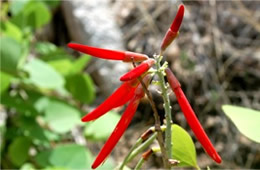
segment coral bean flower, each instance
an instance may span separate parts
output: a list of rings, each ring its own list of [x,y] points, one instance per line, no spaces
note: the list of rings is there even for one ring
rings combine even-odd
[[[182,22],[184,14],[184,5],[180,5],[177,13],[176,16],[167,32],[166,33],[163,39],[161,46],[161,52],[163,52],[171,43],[177,36],[179,31],[180,26]]]
[[[141,63],[141,64],[130,71],[122,76],[121,75],[120,81],[127,81],[135,79],[140,76],[144,73],[149,70],[149,69],[155,62],[155,60],[153,59],[149,59],[145,61]]]
[[[220,163],[221,163],[221,158],[217,152],[216,151],[210,140],[206,134],[204,130],[196,116],[187,99],[181,88],[181,86],[179,82],[169,68],[168,68],[164,71],[166,71],[166,75],[169,83],[171,87],[174,92],[182,111],[189,125],[197,138],[200,142],[203,147],[208,154],[215,162]]]
[[[68,46],[69,47],[75,50],[100,58],[104,59],[117,60],[121,60],[125,62],[132,62],[133,60],[136,62],[140,62],[148,59],[148,56],[144,54],[137,53],[126,51],[121,51],[106,49],[99,48],[90,46],[73,43],[69,43]]]
[[[131,121],[136,111],[140,101],[144,96],[144,94],[143,89],[141,84],[139,84],[135,91],[134,95],[130,100],[128,105],[121,118],[116,126],[114,130],[104,145],[96,158],[92,166],[93,169],[97,168],[107,157],[120,139],[123,134],[127,128]],[[149,84],[148,83],[150,79],[150,76],[146,76],[144,79],[145,84]]]
[[[134,95],[134,93],[139,83],[139,81],[137,80],[132,80],[134,81],[129,81],[125,82],[110,96],[101,104],[94,110],[86,115],[82,118],[82,121],[85,122],[91,121],[96,119],[103,115],[112,109],[118,107],[127,103]]]

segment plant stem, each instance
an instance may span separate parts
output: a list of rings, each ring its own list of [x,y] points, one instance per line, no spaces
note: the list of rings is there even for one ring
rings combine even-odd
[[[151,136],[149,137],[151,138],[149,138],[142,144],[133,151],[130,155],[126,161],[126,163],[130,162],[131,161],[140,153],[146,148],[150,145],[151,145],[151,144],[157,136],[158,133],[156,132]]]
[[[142,138],[140,137],[137,141],[133,147],[132,145],[132,147],[128,153],[124,160],[119,167],[119,170],[123,170],[123,168],[128,162],[129,158],[131,154],[142,142]]]
[[[160,119],[158,112],[156,108],[156,104],[154,102],[151,94],[144,83],[140,77],[138,79],[142,85],[143,89],[149,100],[149,102],[152,108],[155,121],[155,130],[158,132],[157,139],[158,142],[162,153],[162,157],[165,170],[170,168],[170,163],[169,165],[167,153],[164,144],[163,135],[162,131],[160,127],[161,124]],[[134,60],[133,62],[133,66],[136,67]]]
[[[141,158],[138,162],[135,168],[133,169],[136,170],[140,170],[141,168],[141,167],[145,161],[143,157],[141,157]]]
[[[172,149],[171,132],[171,125],[172,121],[171,114],[171,110],[169,97],[167,93],[167,87],[164,78],[164,74],[165,70],[163,69],[162,68],[160,63],[161,59],[161,56],[157,56],[155,57],[156,61],[156,64],[157,72],[156,72],[159,78],[159,82],[161,89],[161,91],[164,102],[165,115],[166,121],[166,129],[165,133],[166,133],[165,137],[166,149],[168,158],[171,159],[172,155]]]

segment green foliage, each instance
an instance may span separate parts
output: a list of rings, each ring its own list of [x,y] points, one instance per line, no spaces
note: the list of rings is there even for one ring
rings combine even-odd
[[[189,134],[181,127],[175,124],[173,125],[172,126],[172,141],[173,145],[172,146],[172,158],[180,161],[180,164],[177,165],[180,167],[191,167],[198,168],[196,157],[196,152],[194,144]]]
[[[14,39],[10,37],[5,36],[1,36],[3,37],[0,37],[1,46],[0,46],[1,64],[1,70],[4,71],[12,73],[14,73],[16,69],[17,70],[18,65],[21,59],[22,48],[20,44]]]
[[[20,0],[18,1],[12,1],[11,5],[10,6],[10,10],[13,15],[16,15],[20,13],[18,12],[22,12],[25,6],[29,1],[30,0]]]
[[[60,5],[60,0],[53,0],[49,1],[45,0],[39,0],[44,3],[51,8],[55,8]]]
[[[56,50],[57,50],[57,47],[53,44],[49,42],[37,42],[35,45],[35,51],[40,55],[47,55]]]
[[[14,17],[10,20],[19,27],[23,29],[26,27],[30,27],[34,29],[37,28],[39,28],[45,25],[50,21],[51,17],[50,11],[49,11],[47,6],[43,3],[39,1],[23,1],[19,3],[14,2],[11,8],[14,15]]]
[[[0,72],[0,78],[1,76],[0,81],[0,85],[1,83],[0,90],[0,96],[6,89],[7,91],[8,86],[9,87],[11,80],[11,76],[3,72]]]
[[[89,151],[83,146],[78,145],[74,144],[67,144],[65,145],[61,145],[56,147],[52,152],[49,158],[49,162],[54,166],[58,167],[62,167],[72,169],[89,169],[90,166],[91,168],[92,159],[93,159]]]
[[[25,115],[36,116],[34,115],[38,114],[37,110],[33,107],[33,104],[35,101],[39,96],[39,94],[34,92],[27,92],[28,97],[27,99],[23,99],[22,96],[18,95],[19,94],[11,95],[10,93],[6,92],[7,93],[3,93],[1,97],[1,103],[5,105],[6,107],[10,108],[14,108],[16,111]]]
[[[17,42],[21,42],[23,37],[22,37],[23,35],[21,30],[14,24],[8,21],[2,23],[1,24],[0,28],[2,33],[4,34],[2,35],[5,35],[16,40]]]
[[[95,169],[98,170],[110,170],[115,169],[115,167],[114,163],[112,159],[108,158],[109,159],[105,159],[107,160],[101,165],[97,168]]]
[[[91,58],[89,55],[83,55],[79,57],[73,64],[70,69],[70,73],[72,74],[76,74],[81,72],[86,66],[89,62]]]
[[[29,140],[25,137],[18,137],[9,145],[8,150],[8,156],[12,163],[17,167],[22,165],[29,157],[29,149],[31,144],[30,140]]]
[[[24,163],[20,169],[21,170],[35,170],[36,168],[32,165],[34,164],[29,163],[25,163],[25,165]]]
[[[33,59],[27,63],[24,67],[24,70],[28,72],[29,74],[29,78],[25,80],[27,83],[31,83],[41,88],[51,88],[53,89],[61,87],[64,85],[64,78],[53,68],[46,63],[38,59]]]
[[[92,140],[98,141],[99,140],[106,140],[112,132],[118,122],[120,118],[119,114],[111,111],[109,112],[98,119],[94,121],[87,124],[86,124],[84,133],[86,137],[87,137]]]
[[[67,77],[66,84],[66,88],[75,98],[84,103],[91,103],[95,97],[95,93],[94,84],[92,80],[89,75],[85,74],[75,74]],[[86,95],[82,95],[83,92]]]
[[[90,169],[93,158],[92,153],[91,155],[90,151],[83,146],[75,144],[63,144],[59,145],[53,149],[47,151],[41,152],[37,154],[35,159],[38,165],[42,167],[57,167],[67,169]]]
[[[48,64],[54,68],[56,70],[62,75],[65,76],[69,74],[70,73],[70,69],[72,65],[72,62],[68,59],[64,58],[66,59],[61,59],[49,61]]]
[[[260,132],[258,131],[260,119],[260,111],[255,110],[247,108],[237,106],[227,105],[223,105],[222,108],[224,112],[233,122],[241,133],[250,139],[258,143],[260,143]]]
[[[68,132],[74,127],[80,123],[80,112],[67,104],[56,101],[51,101],[45,111],[45,119],[48,124],[53,131],[59,133],[64,133]]]
[[[37,154],[35,158],[35,160],[38,166],[42,167],[41,168],[50,166],[50,162],[49,159],[52,152],[50,151],[52,150],[44,150],[46,151],[42,151]]]
[[[27,170],[43,168],[48,169],[89,169],[93,158],[88,149],[84,146],[73,144],[62,144],[73,140],[71,130],[76,127],[84,128],[83,124],[80,119],[82,113],[87,111],[82,109],[84,104],[91,103],[95,98],[95,91],[94,84],[91,78],[87,73],[83,73],[91,57],[85,55],[81,56],[77,59],[67,53],[63,47],[58,47],[54,44],[49,42],[39,42],[35,36],[35,31],[40,32],[42,27],[50,22],[51,17],[51,10],[59,5],[61,1],[27,0],[20,0],[18,1],[9,1],[1,3],[1,20],[1,35],[0,39],[1,43],[0,49],[1,57],[0,86],[1,108],[8,113],[7,121],[2,123],[0,128],[1,136],[1,168],[6,169],[20,169]],[[28,151],[32,148],[36,152],[37,156],[33,156]],[[109,163],[103,166],[113,170],[113,164]]]

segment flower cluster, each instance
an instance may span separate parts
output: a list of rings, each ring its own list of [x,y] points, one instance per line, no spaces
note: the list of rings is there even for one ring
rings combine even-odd
[[[148,71],[156,62],[154,59],[150,59],[147,55],[126,51],[118,51],[93,47],[69,42],[68,47],[72,48],[79,51],[102,59],[119,60],[126,62],[141,62],[139,65],[121,77],[120,79],[123,83],[117,90],[100,105],[82,118],[83,122],[93,121],[106,113],[110,110],[128,103],[128,105],[116,127],[99,153],[92,165],[93,169],[97,168],[107,157],[115,146],[127,128],[133,117],[136,111],[140,101],[144,96],[143,85],[148,86],[151,80],[151,76]],[[195,135],[202,145],[205,150],[212,159],[219,163],[221,162],[221,158],[216,151],[213,146],[202,127],[182,90],[179,82],[169,68],[163,70],[166,74],[167,79],[175,95],[187,121]],[[184,14],[184,6],[180,5],[176,16],[172,24],[163,39],[161,46],[161,54],[179,34],[179,30]],[[143,80],[143,84],[139,82]]]
[[[143,74],[148,71],[151,66],[155,63],[155,59],[149,59],[147,55],[131,52],[127,52],[104,49],[77,44],[73,43],[69,43],[68,46],[69,47],[79,51],[99,58],[115,60],[121,60],[125,62],[131,62],[129,61],[139,62],[143,61],[142,63],[121,77],[120,79],[123,83],[116,91],[94,110],[83,117],[82,120],[84,122],[92,121],[98,118],[106,113],[112,109],[123,105],[128,102],[128,105],[121,118],[114,130],[103,147],[92,165],[93,169],[97,168],[105,159],[108,156],[127,128],[133,117],[135,113],[140,101],[144,96],[143,88],[138,79],[140,77],[147,87],[151,79],[150,75]]]

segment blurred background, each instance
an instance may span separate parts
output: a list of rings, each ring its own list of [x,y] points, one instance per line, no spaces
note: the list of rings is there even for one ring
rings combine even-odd
[[[160,44],[163,37],[176,14],[179,4],[183,3],[186,6],[184,20],[181,26],[179,36],[166,51],[164,55],[164,60],[169,62],[169,66],[181,83],[183,89],[203,126],[223,160],[221,165],[215,164],[205,153],[203,149],[192,133],[177,103],[174,95],[170,94],[174,122],[180,125],[190,133],[196,146],[198,165],[202,168],[236,168],[255,169],[260,168],[260,148],[258,144],[243,136],[221,110],[222,104],[231,104],[245,107],[260,110],[260,40],[259,36],[260,28],[260,1],[219,1],[215,0],[205,1],[200,0],[188,1],[151,1],[79,0],[73,1],[17,0],[13,1],[1,0],[1,7],[1,75],[0,91],[1,95],[0,120],[1,169],[89,169],[93,160],[108,137],[119,119],[124,107],[112,111],[96,121],[89,123],[80,122],[81,117],[96,107],[120,85],[119,77],[131,68],[131,65],[122,62],[106,61],[81,54],[66,47],[67,43],[74,42],[106,48],[139,52],[152,56],[159,53]],[[100,169],[113,169],[122,161],[130,148],[141,134],[154,123],[151,108],[146,98],[141,103],[132,123],[106,162]],[[162,168],[161,158],[154,154],[142,168]],[[152,85],[151,90],[162,120],[164,115],[162,99]],[[138,158],[127,166],[134,168]]]

